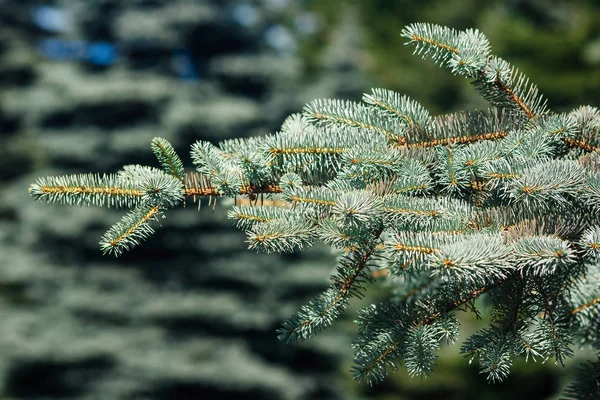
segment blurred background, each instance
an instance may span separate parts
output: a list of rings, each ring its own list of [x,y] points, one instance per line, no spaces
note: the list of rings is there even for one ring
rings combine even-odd
[[[407,94],[436,113],[487,107],[468,83],[411,54],[400,35],[403,26],[413,22],[431,22],[463,29],[474,26],[489,37],[495,53],[514,63],[536,82],[554,111],[566,111],[583,104],[600,105],[600,3],[596,0],[518,0],[496,1],[456,0],[239,0],[0,0],[0,399],[371,399],[452,399],[557,399],[576,362],[568,370],[548,364],[516,362],[510,379],[493,387],[458,355],[458,346],[443,347],[435,375],[427,380],[410,379],[402,369],[376,388],[355,384],[351,378],[353,318],[361,302],[353,302],[345,318],[317,338],[297,345],[279,344],[275,331],[282,321],[326,286],[335,263],[327,248],[317,247],[303,254],[262,256],[246,249],[243,235],[226,219],[227,201],[196,211],[195,204],[168,214],[154,238],[119,259],[101,256],[97,240],[122,213],[113,211],[52,206],[32,202],[26,187],[38,176],[86,172],[115,172],[124,164],[157,165],[148,145],[155,135],[168,138],[190,166],[189,147],[195,140],[215,141],[275,132],[288,114],[301,111],[303,104],[314,98],[337,97],[357,100],[372,87],[383,87]],[[463,318],[463,338],[482,323]]]

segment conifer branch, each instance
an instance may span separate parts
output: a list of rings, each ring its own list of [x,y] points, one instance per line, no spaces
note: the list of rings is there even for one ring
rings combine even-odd
[[[142,242],[154,232],[152,223],[187,199],[215,201],[217,197],[231,197],[236,203],[227,215],[246,233],[249,248],[266,252],[291,252],[305,249],[319,241],[342,252],[330,287],[285,321],[278,335],[284,341],[293,342],[306,339],[328,327],[346,308],[351,297],[364,295],[366,284],[379,277],[393,292],[388,303],[368,306],[358,313],[354,379],[378,382],[402,363],[411,376],[428,376],[433,370],[441,340],[454,341],[459,331],[454,311],[462,310],[480,316],[474,301],[485,292],[493,303],[490,326],[472,334],[460,349],[470,361],[478,357],[480,369],[492,383],[507,377],[514,357],[555,358],[559,364],[572,355],[571,347],[575,342],[600,347],[600,110],[587,105],[563,114],[550,113],[536,86],[507,61],[492,55],[488,39],[477,30],[460,31],[432,24],[411,24],[402,33],[418,53],[448,67],[453,74],[469,78],[481,95],[493,105],[492,109],[432,116],[419,103],[393,91],[374,88],[360,103],[338,100],[315,100],[285,120],[280,131],[272,135],[226,140],[216,144],[199,140],[191,145],[191,159],[197,171],[185,173],[183,163],[167,140],[155,137],[150,144],[160,167],[129,165],[111,175],[85,174],[40,178],[28,188],[32,197],[51,203],[132,209],[106,232],[100,241],[102,252],[118,255]],[[591,378],[581,377],[567,391],[573,398],[584,398],[598,388],[597,362],[585,366]]]
[[[589,106],[582,106],[569,113],[569,117],[574,119],[575,131],[572,137],[568,137],[563,139],[566,143],[572,147],[579,148],[587,152],[600,152],[600,110],[597,108]]]
[[[279,148],[275,147],[268,150],[273,155],[286,155],[311,154],[342,154],[348,150],[344,148],[331,148],[323,147],[325,148],[315,147],[293,147]]]
[[[475,134],[470,136],[452,137],[441,139],[434,139],[427,141],[411,143],[406,143],[409,148],[415,147],[418,148],[423,148],[434,147],[442,145],[451,146],[454,144],[464,144],[473,143],[485,140],[496,140],[501,139],[507,136],[508,132],[502,131],[495,132],[491,132],[479,134]]]
[[[190,172],[185,175],[184,184],[184,196],[189,197],[193,197],[195,202],[197,197],[217,197],[222,195],[222,193],[217,186],[212,184],[210,178],[205,175],[194,172]],[[278,184],[269,184],[262,186],[251,186],[249,185],[241,186],[237,195],[266,194],[273,194],[282,193],[283,189]]]
[[[593,299],[587,303],[580,306],[572,310],[570,313],[574,315],[594,306],[598,304],[600,304],[600,297],[598,297]]]
[[[154,233],[154,231],[149,223],[159,215],[160,210],[158,206],[153,206],[146,204],[142,204],[125,216],[105,233],[100,242],[101,249],[104,254],[113,254],[118,257],[124,251],[128,250],[141,242]]]
[[[416,23],[408,26],[402,31],[402,36],[411,40],[406,44],[411,44],[415,46],[415,54],[423,54],[424,59],[428,55],[434,62],[442,64],[449,61],[452,56],[459,53],[458,46],[458,32],[450,28],[437,25],[420,23]]]
[[[275,252],[291,252],[297,249],[302,250],[311,246],[314,242],[316,238],[315,229],[315,225],[300,217],[289,220],[279,219],[273,219],[260,223],[254,224],[248,232],[248,238],[249,248],[263,251],[268,253]]]
[[[492,81],[500,91],[506,93],[507,97],[511,100],[530,118],[534,118],[535,116],[530,107],[525,104],[523,99],[520,98],[510,87],[506,85],[506,83],[502,81],[499,75]]]
[[[140,203],[146,192],[133,182],[125,181],[115,175],[80,174],[76,175],[47,177],[37,179],[35,183],[30,185],[29,192],[34,199],[39,199],[51,203],[82,206],[91,205],[101,207],[113,207],[118,208],[131,207]]]
[[[358,364],[353,367],[354,374],[354,378],[359,381],[366,379],[373,383],[381,380],[387,375],[386,367],[391,367],[395,370],[395,365],[391,362],[390,358],[402,351],[407,339],[405,335],[392,334],[391,332],[387,332],[387,337],[401,336],[396,340],[394,340],[382,348],[374,347],[365,351],[365,347],[360,348],[354,362]],[[431,313],[419,317],[418,309],[416,318],[410,311],[406,313],[402,312],[399,318],[390,318],[392,324],[391,328],[401,333],[407,326],[420,327],[431,325],[435,323],[444,316],[465,304],[477,298],[491,289],[502,284],[503,281],[497,281],[477,289],[470,291],[458,299],[450,302],[440,307],[441,308]],[[379,349],[375,352],[371,352],[375,348]],[[370,324],[365,324],[365,328]]]
[[[402,122],[388,119],[383,115],[376,113],[374,109],[370,109],[366,106],[348,101],[330,100],[327,99],[323,100],[316,100],[306,105],[304,110],[305,114],[317,121],[321,121],[326,123],[343,124],[353,127],[373,131],[386,137],[391,142],[402,146],[406,141],[405,134],[406,128]]]
[[[152,150],[160,163],[165,173],[172,175],[180,181],[183,181],[185,176],[184,166],[181,160],[170,143],[164,139],[156,137],[152,141]]]
[[[434,322],[438,318],[444,314],[449,313],[458,308],[476,299],[483,294],[494,288],[500,286],[506,278],[501,280],[493,282],[474,290],[468,292],[459,299],[447,304],[443,309],[425,317],[420,323],[422,325],[428,325]]]
[[[372,89],[372,93],[363,95],[363,102],[377,106],[387,111],[405,121],[411,127],[422,129],[426,126],[429,121],[429,112],[419,104],[406,96],[402,96],[392,91],[383,89]]]
[[[564,141],[566,143],[570,146],[582,149],[588,152],[600,152],[600,147],[598,147],[586,142],[586,140],[582,139],[575,139],[565,138]]]
[[[492,109],[484,111],[462,112],[439,116],[431,118],[425,129],[421,130],[409,130],[407,133],[407,142],[406,146],[409,148],[427,148],[439,146],[450,146],[454,144],[468,144],[483,141],[495,141],[506,137],[511,129],[514,129],[515,119],[514,115],[496,110]]]
[[[530,85],[528,79],[505,61],[497,57],[489,56],[490,50],[489,43],[483,34],[475,30],[469,30],[460,32],[444,27],[428,24],[419,23],[411,25],[404,30],[402,35],[410,40],[407,44],[415,46],[415,53],[431,56],[434,62],[447,65],[456,74],[475,79],[474,84],[484,97],[495,106],[518,110],[531,120],[546,113],[545,101],[538,93],[537,89],[534,85]]]
[[[598,399],[598,393],[600,393],[600,354],[595,361],[588,361],[584,363],[578,368],[576,380],[568,387],[565,393],[567,395],[566,400],[594,400]]]
[[[368,275],[363,272],[377,248],[372,243],[368,248],[354,250],[350,256],[343,256],[340,260],[340,268],[338,268],[338,275],[334,277],[334,283],[327,291],[302,308],[298,314],[286,321],[278,331],[280,340],[288,342],[294,342],[306,339],[330,326],[334,319],[346,308],[348,297],[352,295],[359,296],[363,280],[369,280]],[[373,242],[377,242],[383,231],[383,225],[372,234]]]

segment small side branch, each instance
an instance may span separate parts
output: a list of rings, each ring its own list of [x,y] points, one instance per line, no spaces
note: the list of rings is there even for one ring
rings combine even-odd
[[[531,110],[520,97],[516,95],[516,94],[511,88],[506,85],[499,78],[494,81],[494,83],[498,89],[506,93],[512,101],[514,101],[529,118],[535,118],[535,114]]]
[[[596,304],[600,304],[600,297],[599,297],[597,298],[596,298],[587,303],[580,306],[571,311],[571,314],[574,315],[579,313],[587,309],[596,305]]]

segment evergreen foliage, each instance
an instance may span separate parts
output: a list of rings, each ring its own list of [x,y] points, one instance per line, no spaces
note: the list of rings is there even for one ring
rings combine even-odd
[[[305,249],[320,240],[340,253],[330,287],[282,324],[278,336],[289,343],[307,339],[327,328],[345,309],[352,296],[363,296],[368,284],[384,279],[395,293],[386,303],[370,305],[359,312],[353,372],[356,379],[376,383],[403,364],[411,376],[430,376],[442,341],[452,343],[460,333],[455,311],[478,312],[474,300],[485,295],[493,305],[490,324],[467,339],[459,350],[471,362],[476,360],[489,382],[500,382],[508,376],[514,356],[564,364],[576,345],[600,351],[600,112],[589,105],[561,115],[551,112],[535,86],[511,64],[493,55],[487,38],[477,30],[460,31],[423,23],[408,26],[402,33],[416,52],[468,79],[493,108],[433,117],[415,101],[388,90],[375,89],[360,103],[336,100],[317,100],[307,105],[302,115],[289,116],[278,133],[264,137],[230,140],[217,145],[199,141],[192,145],[191,156],[198,172],[185,173],[180,159],[166,139],[155,138],[151,145],[162,169],[129,165],[116,175],[81,175],[41,178],[29,188],[33,198],[61,204],[125,207],[134,209],[106,233],[101,242],[102,251],[119,255],[152,234],[151,222],[189,197],[249,196],[252,206],[235,206],[229,215],[248,236],[249,248],[267,252],[288,252]],[[585,399],[600,398],[600,360],[583,364],[579,379],[567,391],[570,398]],[[264,195],[284,200],[264,203]]]

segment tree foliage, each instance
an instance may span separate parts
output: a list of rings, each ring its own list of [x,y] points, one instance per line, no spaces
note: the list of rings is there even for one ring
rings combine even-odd
[[[102,251],[119,255],[153,234],[152,222],[188,197],[249,196],[252,206],[235,206],[228,215],[247,233],[249,248],[267,252],[290,252],[305,249],[319,241],[330,245],[340,254],[330,287],[282,324],[278,336],[289,343],[307,339],[327,328],[344,311],[353,296],[362,296],[369,284],[382,279],[395,290],[388,302],[368,306],[358,313],[353,374],[358,381],[378,382],[402,364],[413,377],[432,374],[441,341],[453,342],[459,333],[456,311],[476,312],[475,300],[486,295],[493,305],[490,325],[467,338],[459,351],[471,362],[476,361],[489,382],[500,382],[508,376],[514,356],[564,364],[578,345],[600,351],[600,131],[600,110],[586,105],[563,115],[551,112],[534,84],[507,61],[493,55],[487,38],[477,30],[458,31],[445,27],[421,23],[408,26],[402,33],[416,53],[448,68],[451,73],[468,78],[492,108],[433,117],[416,101],[381,88],[365,95],[362,103],[330,99],[314,100],[300,114],[289,117],[277,133],[262,137],[231,140],[216,144],[198,141],[192,145],[192,159],[197,171],[185,174],[182,162],[166,139],[155,138],[151,145],[162,169],[131,165],[114,175],[79,175],[39,178],[29,189],[34,198],[53,203],[133,208],[101,240]],[[582,365],[581,377],[567,390],[570,398],[599,398],[599,361]],[[264,202],[257,197],[276,196],[280,201]]]

